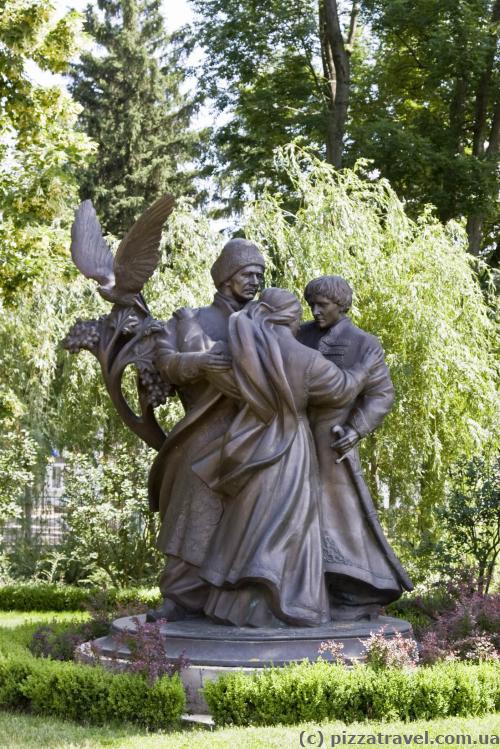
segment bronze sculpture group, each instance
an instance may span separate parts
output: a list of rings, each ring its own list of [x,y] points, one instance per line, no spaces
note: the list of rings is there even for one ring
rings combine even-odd
[[[161,526],[157,544],[168,560],[159,582],[164,604],[148,618],[173,621],[200,614],[219,624],[256,627],[319,626],[334,620],[353,620],[376,617],[381,607],[411,588],[411,583],[385,538],[360,468],[357,443],[380,424],[393,404],[393,389],[379,341],[355,326],[347,316],[353,293],[344,278],[326,275],[310,282],[304,293],[315,320],[302,325],[300,300],[285,289],[267,288],[255,299],[264,281],[265,260],[256,246],[243,238],[228,241],[211,270],[216,291],[212,305],[197,309],[179,309],[167,323],[152,318],[140,291],[158,263],[161,228],[174,203],[163,197],[143,215],[122,242],[114,259],[105,246],[94,210],[88,201],[79,208],[73,229],[72,257],[84,275],[99,280],[101,294],[115,305],[111,313],[97,321],[76,322],[64,343],[73,352],[85,347],[97,355],[110,396],[124,422],[158,451],[149,476],[150,507],[160,512]],[[168,434],[164,434],[154,415],[154,407],[176,392],[186,413]],[[140,415],[133,413],[122,394],[121,377],[130,363],[137,368]]]

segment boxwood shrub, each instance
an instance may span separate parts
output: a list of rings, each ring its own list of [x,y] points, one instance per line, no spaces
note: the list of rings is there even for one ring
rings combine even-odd
[[[153,730],[172,727],[178,724],[185,707],[185,692],[178,675],[160,678],[151,686],[141,674],[113,674],[102,668],[26,656],[0,659],[0,707],[14,707],[27,709],[36,714],[49,715],[87,723],[98,724],[116,721],[130,721],[147,727]]]
[[[25,681],[31,674],[36,666],[33,658],[28,655],[23,655],[8,659],[0,657],[0,708],[17,708],[26,709],[29,705],[29,701],[22,690],[22,687]]]
[[[24,611],[73,611],[85,607],[99,594],[104,592],[99,589],[86,589],[72,586],[49,584],[20,584],[0,586],[0,610],[7,611],[11,610]],[[160,599],[160,593],[154,589],[135,588],[121,589],[110,588],[105,591],[108,604],[125,606],[132,603],[139,603],[147,607],[153,607],[157,605]]]
[[[500,710],[500,667],[495,663],[468,664],[460,662],[449,662],[409,670],[393,669],[374,670],[366,666],[357,666],[351,669],[321,661],[314,664],[305,662],[281,668],[265,669],[250,675],[239,673],[224,676],[204,687],[204,695],[217,725],[274,725],[326,720],[341,720],[347,723],[365,720],[427,720],[449,716],[472,716]]]

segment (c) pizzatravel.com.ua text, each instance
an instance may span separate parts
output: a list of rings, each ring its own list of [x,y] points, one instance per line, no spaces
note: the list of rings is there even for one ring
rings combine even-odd
[[[326,748],[351,745],[392,746],[489,746],[500,745],[500,734],[482,734],[475,736],[464,734],[439,734],[432,736],[426,731],[419,733],[387,734],[382,733],[370,734],[357,734],[344,731],[336,734],[327,734],[318,729],[316,730],[305,730],[300,733],[300,746],[304,749],[312,747],[324,747]]]

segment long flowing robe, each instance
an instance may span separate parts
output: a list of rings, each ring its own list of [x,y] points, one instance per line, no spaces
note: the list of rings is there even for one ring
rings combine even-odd
[[[229,338],[233,361],[233,375],[241,397],[240,409],[227,432],[211,443],[193,465],[193,469],[208,486],[224,494],[224,511],[212,538],[199,574],[212,586],[203,611],[217,621],[242,625],[255,622],[257,611],[266,603],[277,618],[289,624],[308,626],[318,625],[330,620],[321,547],[320,484],[313,441],[307,418],[307,407],[339,406],[353,398],[362,386],[364,372],[359,368],[344,372],[317,353],[296,342],[288,328],[282,327],[286,315],[262,313],[262,307],[255,303],[231,317]],[[224,389],[232,377],[227,374],[220,377],[219,386]]]
[[[352,426],[362,438],[378,427],[394,403],[394,391],[378,339],[358,328],[346,316],[325,332],[312,323],[302,324],[298,337],[300,341],[343,369],[351,367],[361,358],[368,348],[380,352],[379,362],[370,372],[361,392],[349,400],[328,406],[310,403],[309,418],[315,441],[320,469],[323,559],[333,607],[349,607],[368,604],[384,605],[400,597],[403,591],[412,589],[411,581],[386,540],[361,470],[358,448],[354,448],[343,462],[337,464],[330,444],[334,438],[331,431],[333,426]]]
[[[169,433],[165,442],[155,459],[149,477],[150,509],[159,510],[161,522],[157,545],[162,552],[197,568],[202,563],[213,531],[221,517],[223,509],[220,495],[208,487],[191,469],[191,465],[206,444],[226,431],[237,413],[237,401],[229,399],[211,383],[208,377],[200,376],[195,365],[196,357],[214,343],[227,344],[229,315],[242,307],[218,292],[211,307],[179,310],[166,325],[157,347],[157,366],[167,380],[175,385],[186,414]],[[168,582],[166,586],[161,585],[163,595],[169,595]],[[183,604],[190,605],[186,599]]]

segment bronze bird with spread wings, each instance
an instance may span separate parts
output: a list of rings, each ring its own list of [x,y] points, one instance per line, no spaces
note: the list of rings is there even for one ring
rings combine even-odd
[[[171,195],[165,195],[153,203],[137,220],[118,246],[115,257],[103,236],[100,224],[91,201],[86,199],[76,211],[72,232],[71,253],[73,261],[82,274],[98,282],[98,291],[103,298],[113,304],[128,307],[136,307],[149,314],[148,308],[141,292],[144,285],[154,272],[160,259],[160,244],[163,224],[173,209],[175,201]]]

